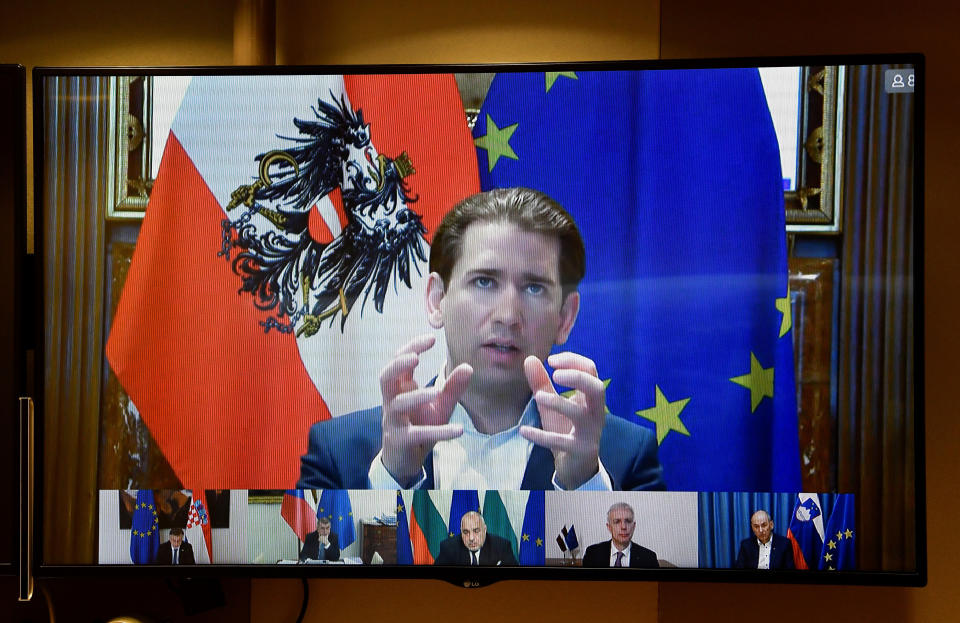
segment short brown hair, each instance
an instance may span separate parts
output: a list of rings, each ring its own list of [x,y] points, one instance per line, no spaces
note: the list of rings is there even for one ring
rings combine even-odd
[[[544,193],[525,187],[496,189],[472,195],[462,200],[448,212],[435,232],[430,251],[429,266],[431,271],[439,274],[446,288],[454,267],[462,252],[464,234],[472,223],[504,222],[513,224],[524,231],[555,237],[559,242],[559,273],[563,297],[576,290],[585,273],[586,263],[583,239],[572,217],[561,205]]]

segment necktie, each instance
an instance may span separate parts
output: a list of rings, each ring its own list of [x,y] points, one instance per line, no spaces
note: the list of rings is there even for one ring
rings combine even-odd
[[[476,552],[471,552],[472,562],[471,560],[471,565],[474,566],[478,566],[478,561]]]
[[[175,565],[179,564],[178,561],[179,548],[175,548],[174,550],[173,563]]]
[[[622,562],[624,555],[622,552],[619,551],[615,553],[617,557],[614,566],[615,567],[621,568],[623,566]]]

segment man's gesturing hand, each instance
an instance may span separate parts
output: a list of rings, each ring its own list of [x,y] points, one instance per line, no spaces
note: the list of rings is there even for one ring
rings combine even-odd
[[[469,365],[462,364],[449,373],[442,389],[433,386],[420,388],[412,376],[419,362],[419,356],[434,345],[436,339],[430,335],[422,335],[412,340],[399,350],[393,360],[384,367],[379,376],[383,401],[382,442],[382,462],[394,479],[403,486],[411,485],[419,478],[424,460],[437,442],[458,437],[464,432],[462,426],[448,423],[454,408],[467,387],[473,372]]]
[[[570,398],[559,395],[550,379],[542,362],[534,356],[527,357],[524,363],[524,370],[539,410],[542,429],[526,426],[520,427],[521,436],[553,451],[557,481],[564,488],[570,490],[578,488],[599,472],[599,444],[605,418],[605,386],[598,376],[594,361],[570,351],[549,356],[547,361],[554,369],[553,382],[576,390]]]

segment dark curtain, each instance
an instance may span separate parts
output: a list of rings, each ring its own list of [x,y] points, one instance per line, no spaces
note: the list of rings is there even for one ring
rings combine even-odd
[[[916,560],[914,511],[915,481],[914,389],[913,240],[913,134],[914,97],[902,94],[894,95],[884,93],[884,66],[852,66],[847,74],[842,206],[843,212],[842,291],[839,311],[838,404],[838,490],[857,494],[859,559],[860,569],[914,569]]]
[[[105,206],[109,180],[103,165],[108,159],[110,119],[108,103],[109,79],[80,77],[45,82],[46,117],[44,123],[43,168],[43,241],[45,315],[43,435],[43,560],[48,563],[88,563],[97,559],[97,488],[96,483],[103,346],[102,323]]]

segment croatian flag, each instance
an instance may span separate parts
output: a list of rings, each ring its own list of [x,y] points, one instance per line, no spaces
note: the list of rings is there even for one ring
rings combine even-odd
[[[184,535],[186,541],[194,545],[195,560],[197,564],[209,564],[213,562],[212,549],[212,535],[209,508],[206,501],[205,490],[193,490],[192,499]]]
[[[107,344],[107,360],[180,480],[213,488],[282,488],[296,482],[309,427],[320,420],[379,404],[378,370],[413,336],[429,332],[424,301],[429,245],[435,227],[452,204],[479,189],[471,138],[453,75],[290,76],[204,76],[193,79],[173,122]],[[437,373],[445,350],[441,342],[422,357],[418,380],[424,382]]]

